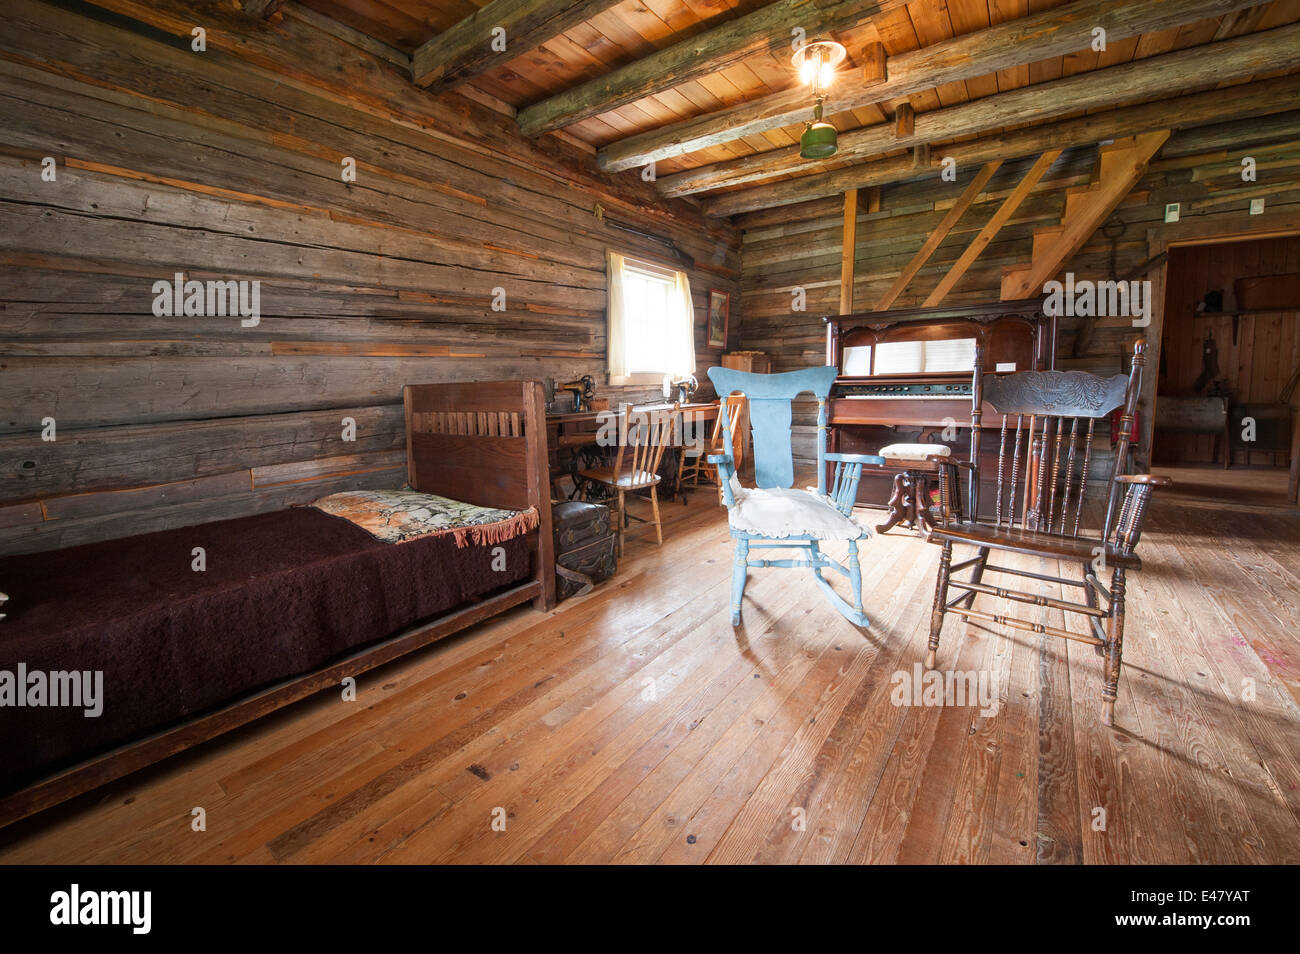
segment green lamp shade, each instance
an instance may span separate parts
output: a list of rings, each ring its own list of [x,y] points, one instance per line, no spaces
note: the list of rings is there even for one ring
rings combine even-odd
[[[837,152],[837,132],[834,126],[824,122],[808,123],[800,139],[800,157],[807,159],[817,159],[830,157]]]

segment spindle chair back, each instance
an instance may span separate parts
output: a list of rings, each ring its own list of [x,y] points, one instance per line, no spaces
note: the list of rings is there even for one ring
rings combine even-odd
[[[666,408],[636,410],[630,405],[622,405],[618,413],[615,455],[613,465],[582,470],[579,475],[583,480],[582,498],[587,500],[591,483],[602,485],[608,494],[617,532],[618,554],[622,554],[626,529],[630,519],[643,520],[630,514],[627,508],[627,497],[647,489],[657,543],[662,545],[663,539],[657,492],[661,478],[659,470],[666,447],[671,443],[678,429],[681,416],[680,405],[675,403]]]

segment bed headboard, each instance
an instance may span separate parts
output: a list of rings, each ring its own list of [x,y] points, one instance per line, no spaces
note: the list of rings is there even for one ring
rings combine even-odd
[[[417,491],[436,494],[483,506],[522,510],[535,506],[539,516],[539,527],[532,545],[546,596],[546,609],[554,604],[554,562],[544,388],[538,381],[498,381],[408,385],[404,387],[408,482]]]

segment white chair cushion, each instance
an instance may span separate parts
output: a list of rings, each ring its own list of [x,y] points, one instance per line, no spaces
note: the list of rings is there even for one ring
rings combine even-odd
[[[857,539],[869,536],[868,530],[836,510],[827,498],[805,490],[789,488],[735,488],[737,491],[735,504],[728,512],[731,529],[763,537],[780,538],[803,536],[827,540]]]
[[[948,456],[951,452],[948,446],[940,444],[908,443],[897,443],[883,447],[878,451],[878,455],[890,459],[924,462],[929,455],[939,455]]]

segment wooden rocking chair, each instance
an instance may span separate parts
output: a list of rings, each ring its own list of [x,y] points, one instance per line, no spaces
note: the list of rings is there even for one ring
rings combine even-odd
[[[755,488],[743,488],[736,479],[731,428],[727,416],[722,414],[724,453],[709,456],[708,462],[717,466],[731,534],[736,541],[731,596],[731,623],[738,627],[748,567],[808,567],[836,610],[857,626],[869,626],[862,604],[858,542],[870,533],[851,517],[863,465],[881,465],[884,459],[874,455],[826,453],[826,400],[838,369],[832,366],[775,374],[760,374],[716,367],[707,372],[719,395],[741,391],[749,401]],[[794,479],[791,427],[793,397],[811,391],[818,401],[817,457],[818,491],[792,489]],[[750,560],[750,549],[802,549],[808,554],[804,559]],[[838,595],[821,573],[830,568],[848,578],[852,591],[852,605]],[[848,541],[848,567],[826,556],[819,547],[823,540]],[[828,461],[836,464],[829,494],[826,486]]]
[[[1106,379],[1078,371],[1036,371],[985,377],[973,401],[971,462],[931,456],[939,472],[940,510],[938,526],[929,527],[928,540],[942,546],[925,666],[934,669],[945,613],[1007,625],[1018,630],[1051,635],[1091,644],[1105,660],[1102,719],[1112,726],[1122,652],[1126,571],[1142,567],[1135,553],[1153,487],[1171,485],[1169,478],[1124,474],[1147,342],[1137,341],[1130,374]],[[1122,408],[1120,433],[1107,492],[1104,522],[1097,532],[1081,531],[1096,424],[1117,408]],[[979,520],[978,469],[982,406],[990,407],[1001,416],[994,519]],[[1082,615],[1089,623],[1086,634],[974,609],[976,597],[982,594]],[[994,549],[1075,563],[1082,568],[1081,581],[990,564],[989,553]],[[985,572],[1017,575],[1084,590],[1082,603],[986,585],[981,581]],[[958,474],[965,469],[969,482],[970,516],[961,514]],[[974,546],[976,555],[955,565],[951,563],[953,544]],[[952,579],[952,573],[972,568],[967,580]],[[1100,581],[1107,568],[1112,572],[1109,589]],[[950,586],[962,592],[949,600]]]

